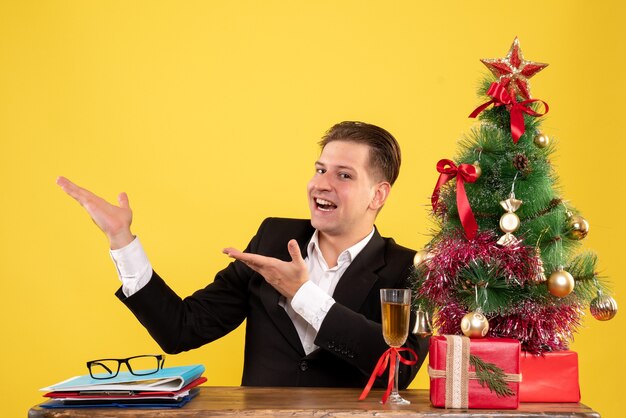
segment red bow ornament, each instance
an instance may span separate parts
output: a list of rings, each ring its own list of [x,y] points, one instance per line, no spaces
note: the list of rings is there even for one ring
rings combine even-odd
[[[523,115],[525,113],[531,116],[536,117],[545,115],[549,110],[548,104],[541,100],[535,99],[525,100],[521,102],[517,102],[514,94],[510,94],[504,86],[499,83],[493,82],[486,93],[493,99],[483,104],[474,110],[468,117],[474,118],[490,105],[499,106],[505,105],[510,114],[510,121],[511,133],[514,143],[516,144],[525,131],[525,127]],[[539,113],[527,106],[534,102],[542,102],[546,110],[542,113]]]
[[[456,200],[459,216],[467,238],[471,240],[475,238],[478,228],[477,224],[467,197],[464,185],[466,182],[471,183],[477,181],[476,168],[470,164],[461,164],[458,168],[453,161],[446,159],[442,159],[437,164],[437,170],[440,174],[431,198],[433,211],[437,211],[441,187],[448,181],[455,177],[457,178],[456,189]]]

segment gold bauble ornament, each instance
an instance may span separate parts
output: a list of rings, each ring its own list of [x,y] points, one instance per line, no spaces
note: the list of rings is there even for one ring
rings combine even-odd
[[[432,253],[426,250],[419,250],[421,251],[417,251],[414,257],[414,266],[417,267],[421,264],[428,261],[433,257]]]
[[[473,164],[473,165],[475,168],[476,177],[477,179],[481,177],[482,173],[482,168],[481,170],[480,162],[479,161],[475,161]]]
[[[584,239],[587,235],[589,231],[589,224],[586,219],[579,215],[573,215],[568,218],[568,229],[567,236],[572,239],[579,240]]]
[[[520,220],[518,216],[514,213],[510,212],[511,213],[506,213],[501,216],[499,225],[501,230],[506,233],[510,233],[514,232],[519,228],[520,224]]]
[[[613,298],[609,296],[603,295],[599,292],[597,297],[592,300],[590,304],[590,312],[594,318],[600,321],[606,321],[612,319],[616,314],[618,309],[617,302]]]
[[[548,146],[550,141],[549,137],[542,133],[538,133],[534,138],[534,144],[539,148],[544,148]]]
[[[471,338],[481,338],[485,337],[488,332],[489,328],[489,323],[487,319],[480,310],[468,313],[464,316],[461,321],[461,329],[464,335]]]
[[[573,290],[575,285],[575,281],[573,277],[570,273],[566,271],[561,268],[553,272],[547,280],[547,286],[550,293],[554,296],[561,298],[566,296],[570,294]]]

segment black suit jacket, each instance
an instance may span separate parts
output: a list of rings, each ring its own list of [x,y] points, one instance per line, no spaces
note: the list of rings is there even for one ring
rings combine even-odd
[[[336,287],[333,297],[336,302],[328,312],[316,337],[315,344],[320,348],[306,356],[294,325],[283,308],[279,304],[280,294],[258,274],[239,261],[234,261],[216,275],[214,282],[184,299],[176,295],[155,272],[146,287],[126,299],[120,288],[116,294],[135,315],[166,353],[176,353],[198,347],[221,337],[233,330],[246,319],[245,354],[242,384],[253,386],[307,386],[364,387],[379,357],[388,348],[382,336],[379,288],[406,288],[415,251],[397,245],[392,239],[382,238],[376,230],[372,239],[346,270]],[[245,251],[290,261],[286,242],[296,238],[305,258],[307,245],[314,231],[308,220],[268,218],[262,224]],[[414,377],[428,350],[428,339],[422,339],[410,334],[406,344],[419,354],[418,364],[412,367],[400,365],[399,386],[405,388]],[[377,381],[377,386],[386,386],[386,374]]]

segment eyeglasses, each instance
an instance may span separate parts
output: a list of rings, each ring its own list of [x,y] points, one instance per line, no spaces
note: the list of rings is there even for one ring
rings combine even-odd
[[[156,373],[164,367],[165,355],[140,355],[122,359],[101,359],[89,361],[86,364],[89,370],[90,376],[95,379],[111,379],[118,375],[121,365],[125,364],[129,372],[134,375],[139,376],[150,375]]]

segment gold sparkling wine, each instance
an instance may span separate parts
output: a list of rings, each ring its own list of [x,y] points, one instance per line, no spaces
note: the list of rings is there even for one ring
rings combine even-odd
[[[385,342],[390,346],[394,348],[399,348],[405,343],[408,336],[410,319],[411,289],[380,289],[382,317],[382,331]],[[398,390],[399,361],[400,357],[398,354],[395,358],[395,364],[389,364],[393,368],[395,377],[392,382],[393,386],[391,392],[386,400],[391,404],[402,405],[410,404],[410,402],[399,395]]]
[[[409,304],[383,302],[382,305],[382,320],[383,336],[387,344],[392,347],[399,347],[403,345],[407,339],[409,328],[410,308]]]

